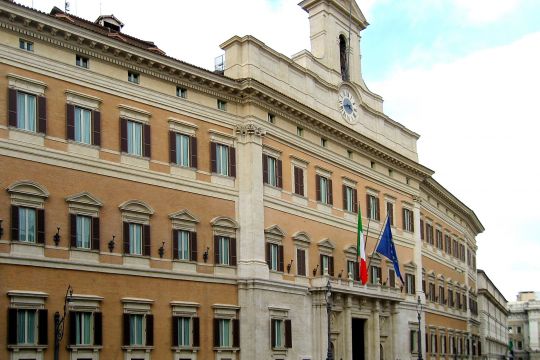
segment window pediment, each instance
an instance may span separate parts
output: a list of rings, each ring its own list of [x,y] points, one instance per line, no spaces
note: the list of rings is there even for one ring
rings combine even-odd
[[[43,203],[45,199],[50,195],[47,189],[41,185],[35,182],[28,180],[24,180],[22,181],[18,181],[9,186],[7,189],[11,196],[11,202],[13,205],[17,205],[33,207],[43,207]]]
[[[264,230],[265,234],[265,236],[267,239],[281,242],[285,236],[285,232],[277,225],[272,225]]]
[[[196,217],[186,209],[169,214],[169,219],[171,219],[173,228],[176,229],[183,229],[191,231],[194,231],[197,223],[199,223],[199,219]]]
[[[149,205],[142,201],[138,200],[130,200],[120,204],[119,208],[122,212],[123,221],[128,222],[137,222],[148,223],[150,216],[154,215],[154,210]]]
[[[214,234],[218,235],[234,237],[236,235],[236,231],[239,227],[237,222],[231,218],[227,217],[216,217],[210,221],[212,228],[213,226]]]
[[[87,192],[83,192],[69,196],[64,200],[69,203],[77,203],[95,207],[99,207],[103,206],[103,202],[96,197]]]
[[[311,241],[310,237],[307,233],[303,231],[300,231],[293,234],[292,238],[294,242],[298,245],[301,245],[307,247],[311,244]]]
[[[319,241],[318,246],[321,251],[331,252],[335,249],[335,245],[327,238],[326,238]]]
[[[413,261],[407,262],[409,263],[404,264],[405,271],[408,272],[414,272],[417,267],[415,263]]]

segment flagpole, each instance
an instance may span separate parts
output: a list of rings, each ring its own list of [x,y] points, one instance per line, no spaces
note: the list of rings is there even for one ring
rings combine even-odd
[[[371,255],[368,260],[367,266],[368,274],[368,278],[369,276],[369,271],[370,267],[369,266],[374,253],[375,253],[378,245],[380,241],[381,236],[384,229],[387,221],[388,221],[388,213],[387,216],[384,222],[383,223],[383,227],[382,225],[381,229],[377,242]],[[367,239],[366,242],[367,244]]]

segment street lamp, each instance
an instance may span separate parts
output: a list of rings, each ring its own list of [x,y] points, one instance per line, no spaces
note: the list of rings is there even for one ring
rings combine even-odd
[[[420,296],[418,296],[417,304],[416,307],[418,319],[418,335],[417,339],[418,355],[418,360],[422,360],[422,356],[421,337],[422,337],[421,332],[421,313],[423,310],[423,305],[422,305]]]
[[[54,315],[54,321],[55,325],[54,332],[54,360],[59,360],[59,346],[64,334],[64,330],[65,318],[68,312],[69,312],[68,305],[71,302],[73,293],[73,289],[70,284],[68,286],[64,300],[63,316],[60,318],[60,314],[57,310]]]
[[[328,343],[327,356],[327,360],[333,360],[333,354],[331,346],[331,325],[330,321],[331,311],[331,295],[332,297],[330,278],[329,278],[327,283],[326,290],[326,297],[327,319],[327,323],[328,329],[327,327]]]

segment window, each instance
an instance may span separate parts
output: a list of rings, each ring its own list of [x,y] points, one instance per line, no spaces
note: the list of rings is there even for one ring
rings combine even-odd
[[[306,276],[306,251],[307,250],[298,248],[296,251],[297,253],[297,274],[300,276]]]
[[[179,97],[186,99],[187,97],[187,89],[179,86],[177,86],[176,89],[176,96]]]
[[[431,334],[431,343],[430,347],[431,351],[432,354],[436,354],[438,352],[438,348],[437,335],[435,334]]]
[[[292,348],[291,324],[291,320],[285,319],[271,319],[271,345],[273,349],[288,348]]]
[[[267,119],[269,123],[274,124],[275,124],[275,115],[271,113],[268,113]]]
[[[326,177],[316,174],[316,200],[324,204],[333,205],[332,186],[332,180]]]
[[[47,345],[48,336],[47,327],[48,313],[46,309],[26,308],[9,308],[7,321],[8,327],[8,345],[16,346],[19,345],[27,346],[43,345]],[[28,300],[28,296],[21,296],[19,300]],[[13,296],[9,291],[8,295]],[[31,307],[33,305],[27,304]]]
[[[521,350],[523,346],[522,341],[517,341],[517,349]]]
[[[36,310],[17,310],[17,327],[18,331],[17,338],[17,344],[35,344],[36,332],[36,324],[37,326],[36,317]]]
[[[217,107],[219,110],[226,111],[227,109],[227,102],[223,100],[218,99],[217,102]]]
[[[374,284],[379,285],[381,282],[381,276],[382,270],[381,272],[381,267],[377,266],[371,266],[371,283]]]
[[[420,234],[421,240],[424,240],[425,239],[425,235],[424,220],[422,219],[420,219]]]
[[[150,226],[145,224],[133,223],[124,222],[124,254],[129,255],[150,256]]]
[[[293,170],[294,176],[294,193],[298,195],[305,196],[304,179],[304,169],[300,167],[294,166]]]
[[[517,333],[520,334],[521,334],[521,326],[518,326],[517,329]]]
[[[126,119],[121,119],[121,151],[131,155],[147,157],[151,157],[150,130],[150,125]]]
[[[411,274],[406,274],[405,276],[405,280],[406,290],[407,294],[411,294],[414,295],[415,293],[415,275]]]
[[[100,146],[101,132],[100,126],[101,122],[100,117],[100,112],[96,110],[91,110],[68,103],[67,106],[67,139],[77,141],[75,142],[86,144]]]
[[[191,337],[190,325],[191,319],[187,317],[177,317],[175,318],[177,329],[176,339],[177,343],[176,346],[183,347],[187,347],[191,346],[191,341],[190,337]]]
[[[347,263],[347,273],[348,277],[352,278],[353,280],[358,281],[360,280],[359,267],[359,266],[358,262],[350,260],[348,260]]]
[[[297,127],[296,132],[297,136],[302,137],[304,136],[304,129],[300,127]]]
[[[33,50],[33,42],[22,39],[19,39],[19,48],[24,50],[32,52]]]
[[[46,84],[39,81],[18,76],[19,75],[9,74],[7,76],[9,85],[8,96],[8,122],[9,126],[23,130],[46,134],[47,113],[46,98],[43,96],[46,88]]]
[[[140,80],[140,75],[137,73],[130,71],[128,71],[128,81],[132,83],[139,84]]]
[[[221,347],[231,347],[231,328],[231,320],[229,319],[219,319],[218,321],[219,331],[219,341],[218,346]]]
[[[418,351],[418,334],[417,330],[410,330],[410,352],[413,353],[417,353]]]
[[[128,323],[129,334],[128,338],[129,338],[127,345],[135,347],[140,346],[149,346],[152,344],[148,344],[148,339],[149,335],[152,331],[149,326],[149,319],[152,315],[136,314],[124,314],[127,319]]]
[[[91,144],[91,111],[80,107],[75,107],[74,112],[75,110],[74,119],[74,132],[75,141],[87,144]]]
[[[128,147],[127,152],[134,155],[142,156],[142,128],[143,128],[142,124],[136,122],[128,121],[127,124],[128,137],[127,138]]]
[[[17,92],[17,128],[25,130],[30,131],[36,132],[36,97],[37,96],[21,92]]]
[[[367,215],[369,219],[376,220],[380,220],[379,200],[376,196],[368,194],[367,197]]]
[[[321,275],[323,275],[327,273],[331,276],[334,276],[334,260],[332,256],[328,255],[320,255],[320,257]]]
[[[169,131],[170,149],[170,162],[179,166],[186,167],[197,168],[197,140],[194,136],[190,136],[185,134],[178,133],[174,131]]]
[[[353,159],[353,151],[349,150],[347,150],[347,156],[349,159]]]
[[[393,269],[388,269],[388,286],[392,288],[395,288],[396,284],[396,279],[395,270]]]
[[[389,221],[391,226],[394,226],[394,203],[393,203],[389,201],[386,204],[386,209]]]
[[[282,187],[282,161],[274,157],[265,154],[264,153],[262,157],[263,165],[263,182],[269,185],[280,188]]]
[[[323,147],[327,147],[327,139],[323,138],[321,138],[321,146]]]
[[[357,213],[358,211],[357,194],[357,190],[349,186],[345,185],[343,185],[343,209],[348,212]]]
[[[10,224],[11,236],[11,241],[19,241],[28,243],[45,244],[45,211],[43,208],[45,199],[48,197],[49,193],[44,187],[31,181],[17,181],[9,186],[6,190],[10,193],[11,203],[16,205],[11,205],[11,220]]]
[[[196,233],[183,230],[173,230],[173,237],[174,235],[173,244],[173,258],[179,260],[196,261],[197,248],[196,245]]]
[[[375,163],[374,161],[370,161],[370,165],[371,169],[375,169],[376,164]]]
[[[435,301],[435,296],[436,298],[435,291],[435,284],[433,283],[429,283],[429,294],[428,292],[429,300],[431,301]]]
[[[445,251],[447,254],[451,254],[451,245],[452,241],[450,236],[449,235],[445,235],[444,247]]]
[[[270,243],[266,243],[266,260],[270,270],[283,272],[284,270],[283,246],[278,244]]]
[[[447,352],[447,339],[445,334],[444,334],[440,336],[441,346],[441,352],[442,354],[446,354]]]
[[[388,169],[388,175],[389,177],[393,177],[393,169]]]
[[[92,326],[92,313],[88,312],[77,312],[73,314],[75,321],[75,335],[76,339],[75,341],[77,345],[90,345],[92,342],[92,334],[91,330]]]
[[[414,231],[414,223],[413,214],[412,210],[411,210],[407,208],[403,208],[403,228],[405,231],[412,232]]]
[[[91,218],[87,216],[75,215],[76,239],[76,247],[81,248],[90,249],[91,245]]]
[[[215,236],[214,239],[215,263],[221,265],[236,266],[236,243],[235,239],[225,236]]]
[[[425,226],[426,228],[426,240],[429,244],[433,245],[434,243],[433,232],[433,228],[432,224],[428,223],[427,222]]]
[[[435,232],[436,242],[436,246],[437,248],[442,250],[443,248],[443,244],[442,231],[438,229],[437,228]]]
[[[445,303],[445,291],[444,286],[439,286],[439,296],[438,294],[439,302],[442,305],[446,304]]]
[[[36,243],[36,229],[37,225],[36,214],[36,209],[31,208],[19,207],[18,210],[18,240],[23,242],[27,242]]]
[[[220,175],[227,176],[236,177],[236,163],[235,148],[225,145],[217,143],[211,142],[211,162],[212,172]]]
[[[76,66],[86,68],[90,67],[89,66],[89,59],[80,55],[76,55]]]
[[[449,289],[448,290],[448,306],[450,307],[454,307],[454,294],[453,290]]]

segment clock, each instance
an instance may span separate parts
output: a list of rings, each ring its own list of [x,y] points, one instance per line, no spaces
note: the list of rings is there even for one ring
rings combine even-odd
[[[340,90],[338,98],[339,110],[342,116],[348,123],[353,124],[358,120],[358,110],[357,101],[355,97],[351,91],[345,88]]]

